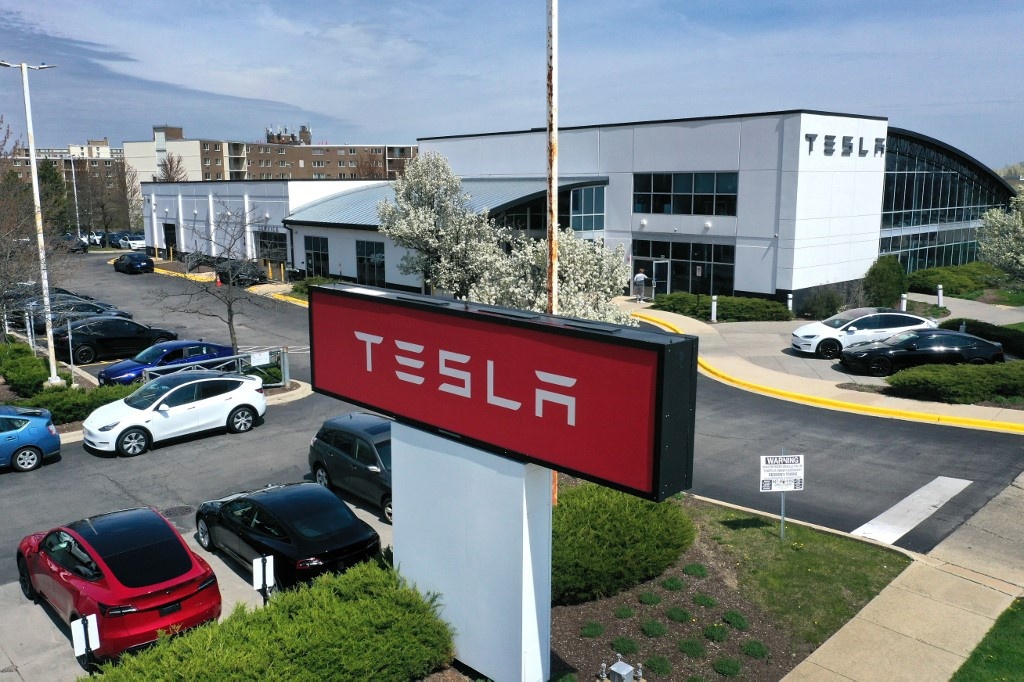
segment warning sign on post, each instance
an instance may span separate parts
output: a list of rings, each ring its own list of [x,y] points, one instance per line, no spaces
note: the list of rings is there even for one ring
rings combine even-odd
[[[761,456],[760,492],[782,492],[803,490],[804,486],[804,455],[778,455],[776,456]]]

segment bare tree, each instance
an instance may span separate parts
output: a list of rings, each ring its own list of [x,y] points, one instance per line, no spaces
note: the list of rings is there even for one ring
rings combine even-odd
[[[158,174],[154,181],[163,183],[176,182],[184,182],[189,180],[188,173],[181,156],[168,152],[164,158],[158,163]]]
[[[370,157],[361,156],[358,161],[357,173],[360,180],[386,179],[386,174],[383,165],[378,166],[376,161]]]
[[[223,202],[218,202],[221,208],[211,231],[204,225],[190,227],[184,243],[193,245],[193,251],[185,255],[184,260],[192,276],[185,279],[184,291],[160,291],[161,306],[167,310],[214,317],[224,322],[228,329],[231,347],[237,352],[238,346],[236,322],[252,308],[266,308],[266,300],[247,291],[246,287],[255,275],[265,274],[252,253],[252,231],[264,225],[266,220],[258,207],[253,205],[248,212],[232,210]]]

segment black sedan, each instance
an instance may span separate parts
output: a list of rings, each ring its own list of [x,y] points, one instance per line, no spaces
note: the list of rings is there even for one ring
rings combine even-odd
[[[148,256],[143,253],[137,253],[133,252],[122,255],[113,261],[113,266],[115,271],[129,274],[146,273],[150,273],[154,272],[154,261]]]
[[[219,263],[215,268],[217,278],[221,284],[234,286],[247,287],[268,282],[267,274],[258,263],[251,261],[239,261],[229,260]]]
[[[866,373],[878,377],[886,376],[901,369],[924,364],[954,364],[958,363],[985,364],[1005,361],[1001,343],[988,341],[972,335],[956,331],[943,329],[916,329],[899,333],[882,341],[854,344],[843,350],[840,362],[843,367],[854,372]]]
[[[130,319],[134,316],[131,312],[109,307],[105,304],[89,301],[81,301],[61,300],[54,303],[51,307],[51,317],[54,328],[65,326],[70,322],[88,317],[101,316],[112,316]],[[40,313],[33,316],[33,322],[36,333],[42,333],[45,329],[45,315]]]
[[[56,355],[62,359],[67,359],[71,354],[77,364],[89,364],[100,358],[127,358],[154,344],[177,339],[177,333],[169,330],[151,327],[126,319],[107,315],[81,319],[54,330],[54,347]]]
[[[196,515],[197,540],[208,551],[220,550],[248,568],[254,559],[264,556],[274,556],[273,587],[279,589],[306,582],[325,572],[340,572],[357,563],[372,559],[380,552],[380,539],[375,530],[356,516],[346,504],[330,491],[315,483],[292,483],[239,493],[201,504]]]

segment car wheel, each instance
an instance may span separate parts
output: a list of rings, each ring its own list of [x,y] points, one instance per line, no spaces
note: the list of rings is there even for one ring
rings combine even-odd
[[[256,417],[255,411],[248,407],[245,406],[234,409],[230,414],[227,421],[227,428],[230,433],[241,433],[249,431],[253,428]]]
[[[817,355],[822,358],[827,359],[836,359],[840,354],[841,350],[841,346],[839,342],[833,339],[826,339],[819,344],[817,350]]]
[[[889,375],[892,371],[892,364],[890,360],[886,358],[874,358],[869,362],[868,369],[870,375],[876,377],[883,377]]]
[[[116,446],[118,453],[124,456],[133,457],[141,454],[149,448],[150,444],[148,434],[143,430],[139,428],[129,428],[123,432],[117,437]]]
[[[153,341],[153,345],[159,344],[160,343],[164,343],[172,340],[173,339],[163,336],[159,336]]]
[[[41,465],[42,457],[41,452],[35,448],[31,447],[22,447],[15,451],[11,458],[11,467],[15,470],[21,472],[27,472],[36,469]]]
[[[969,364],[974,365],[983,365],[988,364],[986,360],[983,358],[972,358],[969,362]]]
[[[196,524],[198,544],[206,551],[213,552],[214,550],[212,539],[207,522],[202,518],[197,516]]]
[[[329,475],[325,468],[319,465],[314,468],[314,476],[315,482],[324,487],[329,489],[332,487]]]
[[[35,602],[38,596],[38,594],[32,585],[31,578],[28,570],[27,563],[24,557],[19,555],[17,558],[17,565],[19,577],[19,583],[24,596],[28,599]]]
[[[74,350],[75,361],[80,365],[89,364],[95,361],[97,357],[97,353],[95,348],[89,345],[83,345]]]
[[[383,500],[382,508],[385,519],[389,524],[393,523],[392,501],[390,497],[388,497]]]

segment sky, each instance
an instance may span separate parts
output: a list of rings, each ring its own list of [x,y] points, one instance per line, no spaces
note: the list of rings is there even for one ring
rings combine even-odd
[[[0,61],[59,67],[28,73],[36,147],[64,147],[106,137],[112,146],[152,139],[153,125],[182,126],[187,137],[259,142],[267,129],[295,131],[308,124],[315,144],[413,144],[420,138],[542,128],[546,125],[547,0],[34,0],[0,0]],[[1024,80],[1019,73],[1024,60],[1024,3],[1013,0],[771,0],[562,0],[558,2],[558,117],[562,127],[804,109],[884,117],[894,126],[936,138],[995,168],[1024,160]],[[0,113],[16,138],[27,140],[20,71],[0,68]]]

